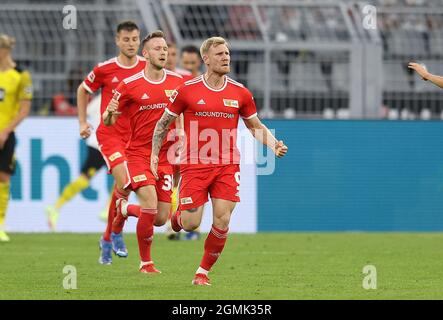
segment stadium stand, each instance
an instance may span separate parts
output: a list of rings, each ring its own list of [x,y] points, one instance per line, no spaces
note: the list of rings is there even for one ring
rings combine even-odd
[[[119,20],[132,19],[142,26],[142,33],[160,27],[179,47],[189,44],[200,45],[204,38],[215,35],[226,37],[231,42],[233,59],[232,77],[245,84],[253,91],[262,116],[309,118],[323,118],[326,111],[348,110],[344,118],[379,118],[388,115],[382,110],[396,110],[399,115],[404,108],[418,117],[423,109],[430,109],[433,118],[439,118],[442,110],[443,91],[423,81],[407,69],[407,62],[411,60],[424,62],[433,73],[442,74],[443,44],[443,8],[440,0],[315,1],[232,1],[166,0],[135,1],[121,0],[71,1],[77,8],[77,30],[64,30],[60,26],[64,16],[60,3],[53,0],[43,0],[38,3],[24,0],[3,0],[0,15],[0,29],[17,38],[16,56],[20,63],[28,65],[34,76],[35,92],[33,111],[36,115],[51,112],[50,102],[55,93],[63,92],[70,100],[76,93],[69,92],[66,83],[70,71],[75,67],[85,71],[90,69],[95,63],[115,54],[113,41],[114,27]],[[361,25],[365,17],[364,5],[373,4],[377,10],[377,30],[367,30]]]

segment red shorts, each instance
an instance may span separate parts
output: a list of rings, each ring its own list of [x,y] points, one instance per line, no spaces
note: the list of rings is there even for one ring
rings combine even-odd
[[[192,166],[181,166],[181,178],[179,186],[179,210],[186,210],[199,207],[208,201],[208,192],[212,198],[215,198],[227,200],[235,202],[240,202],[239,192],[240,182],[240,168],[238,164],[225,165],[225,166],[197,168],[192,168]]]
[[[127,160],[125,149],[126,149],[126,142],[119,138],[107,135],[103,136],[97,133],[97,138],[99,145],[99,149],[105,161],[108,168],[108,172],[111,173],[113,168],[122,163],[126,162]]]
[[[140,162],[142,161],[133,162],[129,161],[128,164],[128,170],[130,178],[130,188],[135,191],[143,186],[154,185],[156,188],[157,197],[158,201],[164,202],[171,203],[171,199],[173,183],[173,169],[171,165],[158,166],[158,172],[159,180],[157,181],[153,175],[150,169],[150,164],[146,161]]]

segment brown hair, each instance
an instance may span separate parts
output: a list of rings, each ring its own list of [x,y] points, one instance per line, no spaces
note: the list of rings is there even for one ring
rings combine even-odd
[[[117,27],[117,32],[118,34],[121,30],[130,31],[128,32],[135,30],[140,30],[138,26],[135,22],[131,21],[123,21],[119,23]]]
[[[142,41],[142,47],[150,40],[154,38],[161,38],[165,39],[165,37],[164,33],[160,30],[156,30],[148,34]]]

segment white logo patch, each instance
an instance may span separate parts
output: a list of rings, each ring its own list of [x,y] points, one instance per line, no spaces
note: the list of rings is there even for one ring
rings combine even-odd
[[[142,99],[149,99],[149,97],[145,92],[141,98]]]
[[[188,204],[192,204],[193,202],[192,198],[191,197],[188,197],[180,199],[180,203],[183,205]]]
[[[119,80],[115,75],[111,82],[114,83],[120,82],[119,81]]]
[[[91,71],[88,75],[87,77],[90,82],[93,83],[95,79],[95,75],[93,71]]]
[[[202,105],[206,104],[204,100],[202,99],[200,99],[197,103],[197,104]]]
[[[146,181],[147,179],[146,175],[142,174],[142,175],[135,176],[133,177],[133,181],[136,182]]]

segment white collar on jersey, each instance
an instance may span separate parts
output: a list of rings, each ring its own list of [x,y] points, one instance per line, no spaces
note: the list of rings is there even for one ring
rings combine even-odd
[[[141,60],[139,56],[137,54],[136,58],[137,57],[136,61],[133,65],[129,66],[122,65],[118,60],[118,56],[116,57],[115,58],[115,62],[120,68],[127,69],[131,69],[135,67],[139,62]]]
[[[205,74],[202,75],[202,80],[205,86],[210,90],[215,92],[219,92],[225,89],[227,85],[228,81],[227,80],[227,75],[224,75],[224,83],[222,87],[222,88],[219,89],[215,89],[211,87],[207,83],[205,79]]]
[[[141,72],[142,74],[144,79],[148,82],[152,84],[160,84],[164,82],[166,78],[167,73],[165,69],[163,69],[163,77],[158,81],[154,81],[147,78],[143,69]]]

